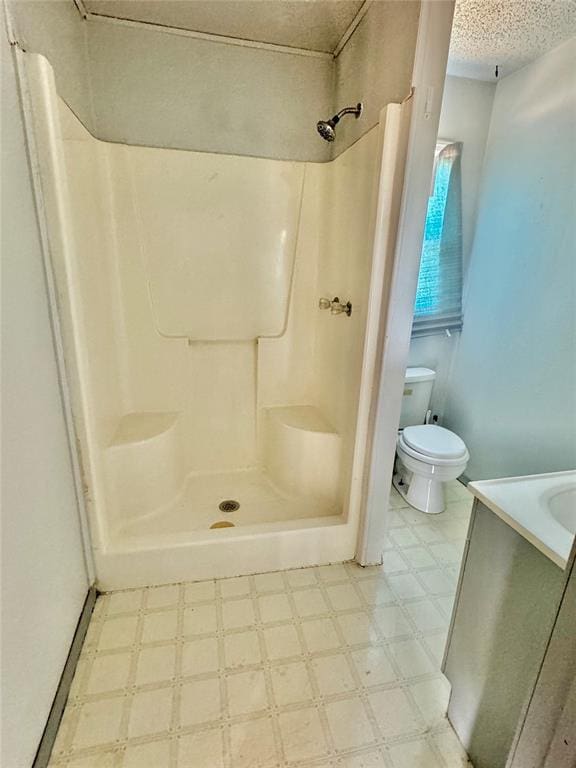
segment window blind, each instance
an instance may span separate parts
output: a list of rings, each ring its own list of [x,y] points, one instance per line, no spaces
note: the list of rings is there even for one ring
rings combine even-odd
[[[429,199],[425,228],[412,331],[412,337],[442,333],[448,330],[460,330],[462,326],[462,244],[461,199],[461,142],[438,145],[437,151],[432,194]]]

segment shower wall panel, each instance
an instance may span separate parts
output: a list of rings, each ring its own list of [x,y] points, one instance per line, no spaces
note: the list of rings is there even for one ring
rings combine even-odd
[[[298,228],[303,178],[303,164],[226,155],[132,147],[125,147],[133,193],[137,227],[157,330],[162,336],[183,337],[203,341],[245,341],[264,336],[278,336],[284,331]]]
[[[350,485],[366,328],[368,296],[373,254],[374,227],[381,152],[381,135],[377,125],[328,166],[324,181],[323,204],[320,211],[320,235],[321,243],[317,287],[318,296],[337,297],[343,302],[351,301],[352,313],[349,318],[343,314],[334,316],[327,311],[318,311],[314,354],[315,400],[318,407],[342,438],[341,473],[341,495],[345,508]]]

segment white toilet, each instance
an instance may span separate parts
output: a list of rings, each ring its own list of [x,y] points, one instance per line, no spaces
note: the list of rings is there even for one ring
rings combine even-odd
[[[436,375],[433,370],[426,368],[407,368],[400,423],[400,430],[397,442],[397,455],[393,482],[394,486],[412,507],[430,514],[436,514],[445,510],[445,501],[443,484],[460,476],[466,468],[469,458],[469,453],[463,440],[453,432],[437,425],[424,423],[428,412],[433,383]]]

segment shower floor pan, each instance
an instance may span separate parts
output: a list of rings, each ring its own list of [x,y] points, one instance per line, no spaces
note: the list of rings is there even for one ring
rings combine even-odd
[[[275,487],[266,474],[262,470],[251,469],[227,472],[209,473],[195,473],[188,476],[184,490],[175,502],[162,510],[130,522],[118,531],[118,539],[125,544],[140,544],[181,537],[187,533],[206,532],[210,537],[221,535],[223,529],[211,529],[215,523],[226,521],[233,524],[235,528],[331,516],[339,516],[340,512],[327,502],[314,498],[284,493]],[[240,505],[237,511],[223,513],[218,506],[225,500],[235,500]]]
[[[154,513],[130,522],[115,531],[105,548],[94,550],[99,589],[107,590],[246,574],[343,561],[354,556],[355,529],[336,508],[315,498],[286,494],[275,487],[263,471],[251,469],[231,472],[193,474],[188,477],[183,492],[174,503]],[[232,512],[221,512],[218,505],[227,499],[239,502],[239,510]],[[212,529],[212,525],[222,521],[232,522],[234,526]]]

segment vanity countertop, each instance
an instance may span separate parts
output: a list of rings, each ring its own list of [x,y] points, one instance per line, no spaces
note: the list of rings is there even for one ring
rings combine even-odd
[[[576,529],[576,471],[564,471],[553,473],[470,482],[468,488],[474,496],[562,569],[566,567],[574,541]]]

